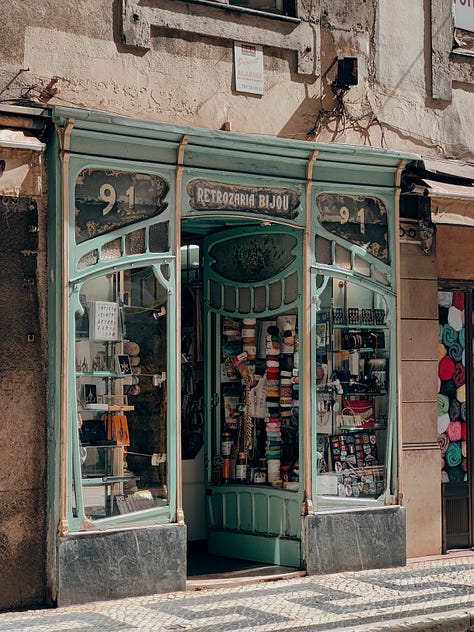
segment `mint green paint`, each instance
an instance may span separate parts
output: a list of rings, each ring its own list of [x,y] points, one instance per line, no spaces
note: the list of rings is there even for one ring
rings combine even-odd
[[[204,321],[207,327],[208,340],[216,340],[214,350],[209,343],[205,345],[206,396],[206,461],[210,466],[213,454],[219,453],[221,417],[221,401],[214,408],[209,405],[220,384],[219,375],[221,352],[220,343],[221,319],[225,314],[237,318],[249,317],[262,318],[280,315],[288,311],[295,311],[301,328],[302,318],[301,302],[302,282],[302,232],[289,226],[243,226],[218,233],[204,240]],[[209,550],[224,555],[226,549],[233,556],[276,564],[285,564],[299,567],[301,563],[301,522],[300,511],[303,495],[304,465],[300,446],[300,485],[297,493],[267,486],[223,485],[212,487],[209,466],[207,476],[208,493],[206,497],[209,544]],[[274,235],[291,233],[296,239],[293,250],[294,260],[281,272],[265,280],[248,283],[238,283],[227,280],[212,269],[213,258],[211,254],[213,246],[245,235],[268,234]],[[298,280],[298,292],[295,300],[285,303],[283,290],[281,303],[270,308],[268,292],[266,296],[266,308],[259,312],[252,310],[255,287],[268,286],[274,282],[288,277],[296,273]],[[221,304],[219,309],[211,305],[210,285],[213,281],[221,287],[238,288],[248,288],[250,293],[250,311],[240,312],[238,301],[232,311]],[[291,544],[280,540],[282,536],[292,538]],[[302,433],[300,409],[299,438]],[[222,303],[224,294],[221,290]]]
[[[184,174],[182,189],[184,214],[188,213],[186,187],[187,181],[199,177],[235,184],[270,183],[302,191],[301,212],[294,224],[305,225],[305,196],[308,160],[317,151],[312,177],[310,238],[313,245],[316,232],[337,242],[338,238],[326,234],[317,223],[316,195],[320,192],[358,193],[380,197],[386,206],[393,226],[394,194],[394,174],[401,159],[418,160],[419,156],[365,147],[318,143],[235,133],[142,121],[113,114],[53,106],[52,119],[61,126],[69,117],[75,120],[71,141],[70,186],[69,200],[71,211],[69,239],[72,246],[70,275],[72,303],[75,307],[81,282],[96,275],[130,266],[153,265],[159,276],[159,265],[169,264],[171,271],[168,308],[170,323],[180,316],[176,310],[174,253],[147,253],[100,264],[86,270],[78,270],[77,263],[86,250],[101,247],[113,238],[138,229],[142,224],[126,227],[113,234],[104,235],[74,248],[74,187],[77,174],[84,168],[100,168],[158,174],[169,182],[168,209],[156,221],[169,220],[170,243],[174,243],[174,225],[175,175],[178,147],[185,134],[189,136],[183,160]],[[48,504],[50,509],[50,540],[54,539],[57,530],[59,495],[59,420],[61,292],[61,178],[57,138],[53,137],[50,147],[50,188],[52,192],[49,224],[50,298],[49,305],[50,327],[49,331],[50,391]],[[372,266],[388,275],[387,288],[375,280],[358,276],[355,272],[317,265],[312,251],[312,291],[316,294],[315,272],[353,281],[382,293],[388,303],[393,325],[396,318],[394,233],[391,229],[390,242],[393,263],[388,268],[366,256]],[[176,338],[171,334],[168,349],[168,456],[175,459],[177,438],[173,431],[176,414],[176,371],[175,360]],[[240,218],[223,212],[203,215],[192,213],[188,225],[205,234],[218,224],[239,223],[255,224],[268,217],[241,214]],[[282,537],[246,536],[228,531],[224,536],[224,543],[235,545],[242,540],[262,543],[272,551],[268,558],[279,564],[288,557],[281,552]],[[139,518],[157,521],[174,520],[176,495],[175,460],[168,462],[170,509],[160,509],[151,514],[143,511]],[[390,421],[392,464],[396,465],[396,399],[392,398]],[[208,355],[206,416],[209,421],[211,413],[212,379]],[[70,348],[69,363],[70,389],[74,393],[74,356]],[[70,452],[69,474],[78,473],[78,460]],[[299,559],[300,544],[291,540],[291,560]],[[264,529],[265,517],[257,511],[255,515],[256,530]],[[75,426],[75,405],[72,401],[69,422],[69,433]],[[393,326],[390,336],[391,356],[396,352],[395,332]],[[209,327],[211,318],[221,317],[207,309],[204,326]],[[395,392],[395,370],[390,370],[392,396]],[[309,380],[315,384],[315,363],[313,358]],[[292,495],[299,510],[302,491]],[[71,450],[77,446],[77,433],[70,437]],[[244,544],[240,556],[253,549],[253,544]],[[315,463],[315,431],[313,427],[312,463]],[[305,376],[301,378],[300,390],[310,387]],[[68,324],[73,332],[74,311],[72,307]],[[314,348],[314,317],[313,313],[311,347]],[[50,558],[55,563],[55,548],[50,546]],[[297,297],[298,316],[301,323],[301,303]],[[305,464],[300,463],[300,482],[303,478]],[[312,410],[315,411],[315,394],[312,388]],[[301,358],[304,344],[310,342],[300,340]],[[353,246],[352,252],[365,256]],[[80,519],[71,519],[76,528]],[[283,230],[291,230],[290,221]],[[254,314],[261,317],[272,312]],[[302,442],[300,430],[300,454]]]
[[[217,530],[211,529],[209,540],[209,553],[213,555],[256,561],[269,564],[286,566],[300,568],[301,542],[297,539],[251,534]]]

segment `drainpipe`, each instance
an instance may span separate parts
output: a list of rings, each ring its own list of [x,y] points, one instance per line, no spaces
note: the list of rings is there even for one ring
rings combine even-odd
[[[311,398],[311,379],[306,377],[311,375],[310,367],[311,363],[311,306],[312,302],[311,291],[311,254],[312,246],[310,242],[311,210],[311,194],[313,179],[313,168],[319,152],[314,150],[308,160],[306,170],[306,210],[305,227],[303,237],[303,305],[302,332],[301,336],[303,353],[300,364],[305,372],[303,379],[303,465],[304,478],[303,483],[304,494],[302,510],[302,515],[313,514],[311,462],[312,447]]]
[[[62,253],[61,276],[61,361],[60,384],[60,437],[59,456],[60,460],[59,467],[59,516],[58,533],[60,537],[68,535],[69,529],[67,511],[68,470],[69,390],[69,310],[70,306],[69,295],[69,180],[70,142],[74,119],[66,119],[63,130],[56,124],[60,145],[61,175],[61,245]]]
[[[176,360],[175,364],[176,368],[176,520],[178,524],[184,524],[184,513],[182,505],[182,458],[181,435],[181,317],[181,259],[180,255],[181,239],[181,217],[182,195],[182,187],[184,156],[185,149],[189,139],[189,134],[184,134],[178,148],[176,174],[175,209],[175,238],[174,249],[176,258],[175,273],[176,301],[175,337],[176,343]]]

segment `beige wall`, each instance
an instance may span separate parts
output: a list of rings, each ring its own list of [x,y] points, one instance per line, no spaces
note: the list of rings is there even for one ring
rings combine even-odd
[[[401,244],[401,293],[400,300],[401,330],[401,435],[402,453],[400,473],[403,504],[407,509],[407,557],[415,557],[441,553],[441,479],[440,454],[437,442],[437,353],[438,331],[437,288],[436,261],[434,256],[423,254],[419,244]]]
[[[141,15],[135,31],[125,19],[126,44],[121,9],[135,3],[125,0],[85,0],[71,8],[58,0],[39,4],[30,0],[11,0],[7,18],[0,27],[0,83],[3,100],[25,96],[39,103],[54,103],[115,112],[148,119],[220,129],[228,121],[234,131],[302,138],[316,128],[311,140],[333,141],[473,159],[474,129],[469,118],[473,108],[472,59],[457,55],[454,62],[444,48],[434,64],[431,59],[432,44],[429,0],[370,0],[355,4],[342,0],[299,0],[301,24],[237,16],[222,9],[179,0],[136,3]],[[261,96],[235,92],[233,81],[233,41],[244,38],[264,46],[265,95]],[[336,72],[335,57],[356,56],[359,63],[359,85],[351,88],[344,97],[344,116],[336,111],[337,101],[330,87]],[[444,20],[444,3],[433,0],[433,19],[441,20],[435,43],[438,48],[451,41],[450,20]],[[445,99],[431,99],[443,77]],[[194,25],[203,32],[193,34]],[[171,17],[163,18],[165,9]]]

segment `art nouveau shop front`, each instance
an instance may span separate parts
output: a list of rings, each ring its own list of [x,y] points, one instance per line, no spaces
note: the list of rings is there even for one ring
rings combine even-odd
[[[407,157],[394,152],[283,140],[155,124],[112,115],[58,108],[53,113],[57,134],[50,148],[54,197],[51,218],[51,380],[56,386],[51,416],[50,489],[50,584],[59,604],[184,589],[188,543],[205,540],[210,554],[306,569],[309,574],[405,563],[405,515],[397,496],[397,315],[396,234],[397,180]]]

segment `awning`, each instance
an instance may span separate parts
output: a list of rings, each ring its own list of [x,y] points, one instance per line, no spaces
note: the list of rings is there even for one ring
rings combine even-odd
[[[418,164],[409,166],[404,176],[403,188],[402,193],[410,195],[416,195],[430,198],[431,214],[431,222],[436,223],[470,226],[474,226],[474,164],[453,160],[445,160],[429,158],[424,158]]]

